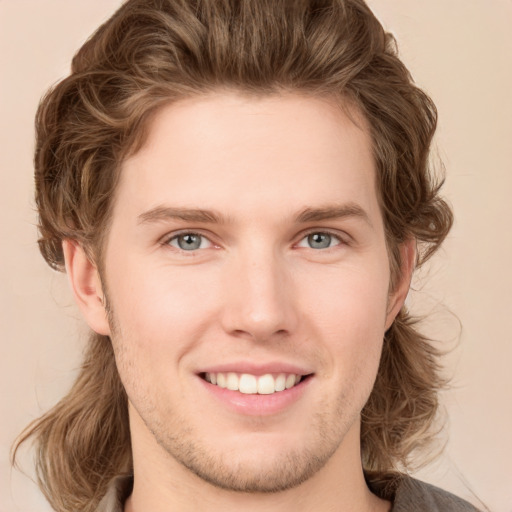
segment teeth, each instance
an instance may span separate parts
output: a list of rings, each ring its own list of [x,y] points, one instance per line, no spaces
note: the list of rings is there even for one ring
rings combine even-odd
[[[272,375],[267,374],[262,376],[258,380],[258,394],[271,394],[275,392],[275,381]]]
[[[286,375],[282,374],[281,374],[275,379],[275,390],[278,391],[282,391],[286,389]]]
[[[239,381],[239,392],[246,394],[256,394],[258,391],[258,379],[253,375],[245,374],[241,374]]]
[[[239,381],[238,376],[234,373],[228,373],[227,376],[227,386],[226,384],[227,389],[234,391],[238,391],[239,387]]]
[[[286,377],[285,386],[286,389],[289,389],[295,385],[296,377],[295,375],[291,374]]]
[[[217,376],[216,381],[217,379],[217,386],[221,387],[222,388],[226,388],[227,384],[226,383],[226,378],[225,374],[219,373]]]
[[[221,372],[217,373],[205,373],[205,380],[222,388],[226,388],[233,391],[238,391],[244,394],[272,394],[276,392],[280,392],[293,387],[301,381],[302,376],[293,374],[279,374],[275,376],[271,374],[266,374],[259,377],[251,374],[224,373]]]

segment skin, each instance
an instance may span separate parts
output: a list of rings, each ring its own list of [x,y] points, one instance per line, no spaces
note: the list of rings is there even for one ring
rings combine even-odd
[[[103,280],[80,246],[68,240],[64,244],[67,268],[77,301],[92,329],[111,337],[119,372],[128,395],[134,462],[134,491],[126,504],[125,511],[189,511],[217,507],[223,510],[341,510],[352,511],[389,510],[390,504],[371,494],[364,481],[359,448],[360,413],[374,385],[384,334],[400,309],[408,289],[414,256],[413,242],[402,246],[403,270],[399,285],[390,293],[390,268],[375,184],[375,169],[367,124],[353,108],[350,116],[328,101],[293,94],[256,98],[227,91],[180,101],[162,109],[154,119],[144,148],[123,163],[106,247]],[[251,364],[284,363],[298,366],[310,375],[298,398],[274,414],[245,414],[213,396],[198,373],[218,364]],[[221,220],[173,218],[165,208],[200,209],[217,212]],[[200,234],[201,248],[189,251],[180,249],[178,234]],[[312,219],[298,218],[302,212],[335,208],[345,214]],[[311,233],[331,234],[327,247],[312,246]],[[105,300],[110,305],[110,317],[104,309]]]

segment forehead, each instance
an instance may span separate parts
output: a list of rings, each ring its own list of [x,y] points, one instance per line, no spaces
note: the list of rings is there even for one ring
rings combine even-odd
[[[185,99],[162,108],[152,121],[146,142],[140,151],[125,161],[122,167],[116,209],[144,210],[167,204],[171,206],[222,209],[229,215],[256,215],[261,219],[268,208],[277,215],[285,215],[293,209],[343,202],[358,202],[371,215],[378,215],[375,184],[375,168],[369,131],[365,119],[353,108],[323,99],[291,94],[255,97],[226,92]]]

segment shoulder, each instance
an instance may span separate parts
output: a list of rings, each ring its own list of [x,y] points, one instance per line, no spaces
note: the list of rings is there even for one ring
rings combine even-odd
[[[411,511],[420,512],[479,512],[478,509],[466,501],[450,493],[432,485],[416,480],[407,476],[403,476],[399,481],[396,490],[392,512],[407,512]]]

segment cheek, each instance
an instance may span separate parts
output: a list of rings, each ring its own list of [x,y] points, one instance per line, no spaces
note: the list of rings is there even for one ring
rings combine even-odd
[[[301,310],[302,318],[311,331],[311,338],[320,340],[324,352],[330,363],[328,367],[333,371],[342,374],[340,378],[357,378],[363,374],[372,375],[377,369],[384,336],[388,295],[389,271],[378,259],[373,266],[345,268],[336,272],[331,272],[329,276],[309,275],[298,295],[302,298]]]
[[[311,271],[303,274],[297,295],[301,303],[300,307],[305,314],[310,313],[312,317],[321,318],[324,326],[342,338],[350,333],[351,337],[356,336],[358,332],[362,335],[372,330],[383,332],[385,322],[388,299],[389,277],[389,269],[377,258],[372,264],[362,265],[349,265],[337,268],[333,268],[326,272],[321,268],[317,272]]]
[[[162,268],[154,267],[150,273],[145,265],[130,264],[125,266],[130,268],[130,272],[124,272],[121,264],[118,270],[111,273],[109,285],[113,312],[124,337],[129,337],[132,343],[156,353],[156,348],[164,348],[176,351],[186,340],[190,341],[199,335],[212,315],[217,303],[215,290],[218,280],[212,272],[197,271],[191,274],[190,269]],[[129,278],[121,278],[124,274]]]
[[[129,396],[140,412],[145,408],[154,406],[155,397],[170,394],[169,383],[172,382],[172,393],[178,395],[183,393],[179,375],[187,369],[182,363],[185,357],[204,336],[208,306],[205,302],[209,295],[204,293],[204,288],[177,277],[168,275],[131,272],[129,279],[119,280],[116,287],[112,282],[111,301],[113,316],[116,326],[112,335],[112,340],[119,373]],[[113,272],[111,278],[120,277]]]

